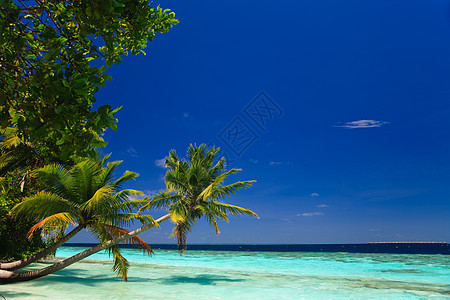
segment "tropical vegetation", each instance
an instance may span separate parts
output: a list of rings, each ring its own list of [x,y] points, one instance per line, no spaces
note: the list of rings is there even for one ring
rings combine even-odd
[[[108,128],[116,130],[117,122],[115,115],[121,106],[115,108],[107,104],[94,106],[97,92],[112,78],[107,71],[114,64],[119,64],[125,56],[143,53],[148,43],[159,33],[168,32],[178,21],[170,10],[161,8],[146,0],[101,0],[77,1],[47,0],[28,1],[18,0],[0,0],[0,239],[0,261],[17,259],[40,250],[46,246],[37,233],[30,242],[25,234],[36,220],[23,218],[16,220],[8,213],[15,204],[40,190],[31,171],[49,163],[59,163],[70,169],[74,157],[85,157],[95,155],[95,148],[107,145],[102,136]]]
[[[179,159],[174,149],[165,159],[165,164],[168,169],[165,177],[165,181],[168,191],[158,194],[141,207],[140,211],[152,209],[166,209],[169,213],[154,221],[148,216],[144,217],[149,221],[145,225],[131,232],[117,230],[119,234],[112,236],[106,241],[105,236],[99,236],[100,244],[77,254],[71,257],[40,270],[25,272],[0,271],[0,282],[10,282],[35,279],[53,273],[102,250],[111,248],[119,250],[118,243],[131,240],[141,233],[150,229],[169,219],[175,223],[173,234],[177,239],[180,251],[186,249],[186,236],[196,222],[203,217],[214,227],[217,234],[219,233],[218,220],[229,220],[228,215],[246,215],[258,217],[251,210],[217,201],[233,194],[238,190],[249,187],[254,181],[240,181],[229,184],[225,184],[226,179],[241,169],[231,169],[226,172],[226,163],[224,157],[217,159],[218,148],[213,147],[208,150],[205,144],[199,146],[190,145],[187,155],[187,160]],[[121,257],[114,266],[120,275],[125,279],[128,268],[125,258]],[[62,188],[54,188],[49,196]],[[143,203],[139,200],[132,203]],[[136,220],[140,214],[135,215]],[[17,211],[21,210],[19,205]],[[105,209],[109,210],[106,204]]]
[[[203,217],[212,225],[218,235],[220,231],[217,220],[229,221],[228,215],[239,215],[243,214],[258,217],[253,211],[218,201],[232,195],[239,190],[250,187],[254,180],[246,181],[240,181],[226,185],[224,184],[230,175],[237,173],[242,170],[233,168],[227,171],[225,157],[217,158],[220,148],[212,147],[209,150],[205,144],[198,146],[190,144],[187,153],[187,160],[180,159],[177,155],[175,150],[171,150],[169,154],[165,159],[165,165],[168,169],[165,180],[167,191],[159,193],[148,203],[142,207],[140,211],[150,209],[167,209],[171,219],[175,224],[172,235],[176,237],[180,253],[186,248],[186,236],[198,220]]]
[[[107,146],[102,136],[108,128],[117,129],[116,113],[122,108],[106,104],[94,106],[97,93],[112,77],[106,73],[113,64],[119,64],[125,56],[143,53],[148,43],[159,33],[165,33],[178,23],[174,13],[145,0],[95,0],[83,1],[41,0],[32,1],[16,0],[0,0],[0,240],[0,283],[34,279],[53,273],[106,248],[114,259],[114,271],[126,281],[129,264],[120,251],[119,244],[125,242],[138,245],[148,253],[152,252],[150,246],[136,236],[168,219],[175,223],[173,231],[181,253],[186,247],[186,237],[199,218],[205,218],[219,234],[219,220],[227,221],[230,215],[258,216],[250,210],[222,202],[224,198],[251,185],[254,181],[241,181],[226,185],[225,180],[240,169],[227,169],[225,159],[217,157],[219,148],[191,145],[188,150],[187,159],[180,159],[173,149],[165,160],[168,170],[165,177],[167,190],[150,199],[135,199],[141,192],[123,188],[126,182],[135,178],[138,174],[127,171],[116,180],[113,175],[120,162],[105,163],[108,157],[98,158],[96,148]],[[81,230],[88,230],[98,239],[99,245],[41,269],[25,272],[22,268],[52,253]],[[156,220],[142,211],[164,209],[168,213]],[[125,228],[137,221],[143,225],[131,233]]]
[[[95,95],[98,90],[105,86],[105,80],[113,80],[106,72],[108,67],[121,62],[124,56],[144,53],[148,41],[152,41],[156,34],[168,32],[171,27],[179,22],[170,10],[153,5],[146,0],[95,0],[83,1],[41,0],[32,1],[16,0],[0,0],[0,129],[11,127],[17,128],[20,138],[32,144],[38,149],[60,159],[68,159],[73,153],[82,156],[93,152],[92,147],[101,147],[107,144],[100,136],[106,128],[116,129],[116,120],[114,116],[120,107],[114,109],[106,104],[93,111],[93,105],[96,101]]]

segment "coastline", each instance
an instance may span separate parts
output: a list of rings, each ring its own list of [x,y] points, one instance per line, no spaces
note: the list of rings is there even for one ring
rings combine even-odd
[[[372,243],[344,244],[188,244],[187,250],[198,251],[233,251],[256,252],[337,252],[360,253],[379,253],[402,254],[433,254],[450,255],[450,244],[443,242],[374,242]],[[171,250],[177,250],[176,244],[151,244],[152,249]],[[97,245],[94,243],[67,243],[63,245],[69,247],[82,247],[87,248]],[[127,244],[121,244],[120,248],[134,248],[134,246]]]
[[[2,293],[6,298],[39,299],[180,299],[180,295],[187,299],[356,299],[422,299],[432,297],[440,299],[450,296],[449,274],[450,256],[443,255],[373,254],[341,253],[262,252],[250,251],[188,251],[182,256],[175,250],[156,250],[153,256],[144,255],[137,249],[123,249],[124,256],[129,260],[131,266],[127,282],[123,282],[110,271],[113,264],[107,252],[100,252],[84,261],[36,281],[23,282],[2,286]],[[55,259],[71,256],[79,251],[81,247],[63,247],[58,250]]]

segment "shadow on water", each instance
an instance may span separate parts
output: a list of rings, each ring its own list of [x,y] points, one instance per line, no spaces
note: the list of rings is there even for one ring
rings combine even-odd
[[[203,274],[205,275],[199,275],[194,277],[184,276],[172,276],[167,278],[163,278],[156,280],[152,281],[159,281],[159,283],[167,285],[173,285],[190,283],[194,284],[205,285],[215,285],[221,282],[242,282],[246,280],[242,279],[233,279],[225,276],[215,275],[209,275]]]
[[[16,298],[20,299],[20,298],[28,296],[28,297],[34,295],[30,293],[20,292],[2,291],[0,293],[0,299],[3,300],[7,299],[5,300]]]

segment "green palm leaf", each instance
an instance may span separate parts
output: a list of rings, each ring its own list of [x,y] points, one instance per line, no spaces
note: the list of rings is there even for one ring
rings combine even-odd
[[[71,202],[57,195],[50,192],[45,191],[41,191],[31,196],[25,198],[22,202],[18,204],[12,209],[11,213],[14,215],[30,215],[39,219],[43,219],[49,216],[60,213],[70,213],[77,214],[78,208]]]

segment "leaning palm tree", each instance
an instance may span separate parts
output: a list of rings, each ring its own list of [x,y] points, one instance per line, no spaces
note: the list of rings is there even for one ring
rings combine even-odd
[[[8,271],[0,270],[0,282],[6,283],[11,282],[31,280],[53,273],[102,250],[110,248],[117,248],[118,244],[134,238],[138,235],[163,222],[170,219],[175,222],[173,234],[177,239],[180,251],[186,248],[186,235],[197,221],[204,216],[219,234],[218,220],[228,220],[228,215],[238,215],[243,214],[258,217],[255,213],[247,209],[216,201],[235,193],[236,191],[250,186],[255,181],[241,181],[226,185],[223,182],[231,175],[241,170],[233,169],[226,171],[226,163],[223,157],[214,164],[219,148],[207,149],[205,144],[198,146],[192,144],[188,150],[188,161],[179,159],[174,150],[170,151],[169,156],[165,158],[165,164],[169,169],[166,174],[165,181],[169,192],[160,193],[139,210],[158,209],[163,208],[169,210],[167,214],[154,221],[150,222],[131,232],[122,231],[122,234],[102,243],[43,269],[21,273]]]
[[[256,180],[241,181],[226,185],[223,184],[229,176],[242,170],[232,168],[226,172],[226,162],[224,156],[217,161],[216,157],[221,149],[213,147],[208,150],[205,144],[198,146],[191,144],[187,152],[187,160],[179,159],[175,150],[170,151],[169,156],[165,158],[165,166],[169,168],[164,179],[168,191],[160,193],[140,209],[140,211],[147,209],[168,209],[171,220],[176,223],[171,234],[176,237],[178,247],[181,254],[186,248],[186,237],[196,222],[203,216],[213,227],[218,235],[220,231],[217,220],[229,221],[228,215],[239,215],[243,214],[258,217],[255,213],[247,209],[218,201],[233,194],[238,190],[249,187]]]
[[[109,155],[101,159],[95,158],[80,159],[72,168],[67,169],[60,165],[54,164],[35,170],[34,174],[46,189],[26,198],[12,209],[12,214],[19,216],[32,216],[41,220],[30,229],[29,236],[30,238],[38,227],[53,231],[62,231],[71,225],[75,228],[42,251],[30,257],[14,262],[1,264],[0,269],[7,270],[17,270],[50,254],[83,229],[91,231],[101,243],[129,232],[123,228],[137,220],[144,224],[155,223],[150,216],[134,213],[146,199],[130,200],[130,196],[138,196],[142,192],[130,189],[122,189],[122,185],[138,176],[137,173],[127,171],[119,178],[114,181],[114,171],[122,161],[111,162],[103,167]],[[114,270],[125,279],[128,267],[128,262],[120,253],[120,247],[116,246],[110,249],[115,261]],[[126,240],[135,244],[140,244],[147,252],[151,253],[151,247],[137,237]]]

